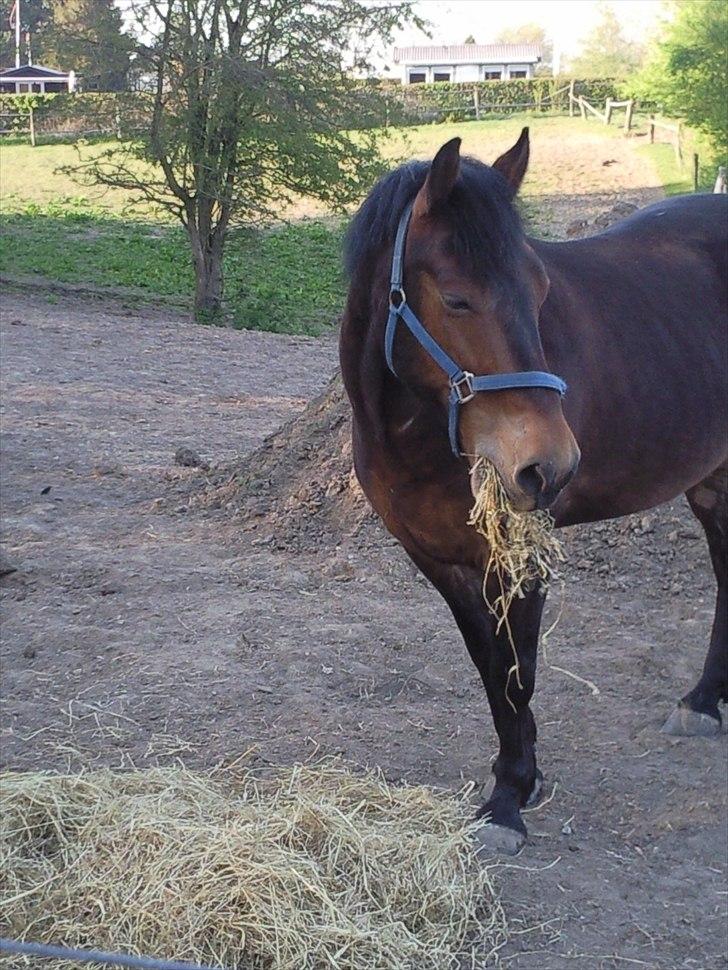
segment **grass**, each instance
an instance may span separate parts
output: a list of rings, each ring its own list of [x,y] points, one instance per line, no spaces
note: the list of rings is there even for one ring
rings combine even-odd
[[[60,282],[123,290],[125,295],[152,298],[188,307],[195,280],[183,227],[125,219],[90,204],[85,198],[76,196],[45,205],[34,203],[4,215],[0,247],[0,269],[11,276],[49,278]],[[231,232],[224,257],[226,291],[233,327],[315,335],[330,329],[340,309],[343,282],[339,256],[341,229],[318,221],[305,220],[264,233],[240,229]]]
[[[35,147],[10,143],[0,149],[0,195],[2,202],[2,235],[0,239],[0,271],[12,277],[36,278],[89,286],[189,306],[194,282],[187,241],[182,228],[147,209],[130,209],[130,196],[122,191],[80,186],[59,168],[108,146],[103,143],[79,145],[57,143]],[[234,327],[316,335],[332,327],[341,309],[344,282],[340,265],[341,223],[327,218],[312,200],[302,199],[286,215],[288,222],[265,232],[240,229],[231,232],[226,248],[225,262],[226,300]],[[548,221],[548,197],[564,193],[564,140],[597,135],[606,142],[623,136],[620,130],[575,118],[517,115],[505,119],[423,126],[393,132],[385,148],[390,158],[428,157],[451,136],[463,135],[463,151],[490,161],[513,143],[525,123],[532,128],[533,164],[522,191],[527,217],[540,209],[543,221]],[[651,158],[668,192],[690,190],[689,178],[677,173],[669,145],[639,147]]]

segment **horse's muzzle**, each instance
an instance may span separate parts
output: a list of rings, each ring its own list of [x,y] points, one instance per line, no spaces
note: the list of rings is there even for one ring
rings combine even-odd
[[[577,448],[575,452],[563,461],[541,458],[534,458],[519,465],[513,473],[511,487],[506,488],[512,503],[518,511],[529,511],[548,508],[572,479],[578,467],[580,454]]]

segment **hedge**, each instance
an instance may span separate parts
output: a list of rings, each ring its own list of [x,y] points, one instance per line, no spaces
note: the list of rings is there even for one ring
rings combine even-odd
[[[475,117],[474,92],[478,91],[480,116],[493,113],[504,114],[525,110],[545,111],[567,111],[569,77],[538,77],[530,79],[460,83],[439,82],[432,84],[401,85],[387,82],[370,84],[372,93],[384,98],[383,116],[379,118],[374,111],[367,124],[405,125],[436,121],[462,121]],[[14,126],[6,122],[5,127],[27,130],[26,116],[29,106],[33,108],[36,134],[81,136],[99,133],[124,135],[149,125],[154,97],[150,93],[128,92],[89,92],[79,93],[0,95],[0,112],[19,112],[19,118]],[[602,105],[607,97],[618,98],[619,82],[611,79],[576,79],[574,91],[596,105]]]
[[[568,90],[571,79],[566,77],[538,77],[530,79],[495,80],[466,83],[439,82],[430,84],[393,85],[382,89],[388,104],[388,123],[393,124],[411,124],[426,121],[460,121],[475,117],[475,94],[477,90],[480,116],[492,113],[505,114],[525,110],[544,111],[564,111],[568,109]],[[618,81],[611,79],[574,79],[574,92],[596,105],[602,105],[607,97],[618,97]]]
[[[74,135],[79,136],[97,133],[115,133],[147,125],[151,116],[152,98],[147,94],[132,92],[113,93],[107,92],[84,93],[30,94],[0,94],[0,113],[14,112],[19,116],[13,127],[17,129],[27,129],[25,121],[29,108],[33,108],[36,134]]]

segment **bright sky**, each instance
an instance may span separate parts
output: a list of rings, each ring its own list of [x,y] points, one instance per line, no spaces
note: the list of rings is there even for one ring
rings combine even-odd
[[[419,14],[431,22],[431,41],[423,33],[411,28],[399,33],[395,40],[395,47],[423,43],[438,43],[445,44],[462,43],[470,33],[478,43],[491,43],[502,29],[533,22],[543,25],[554,41],[556,50],[563,58],[576,54],[584,38],[598,22],[601,3],[596,0],[420,0],[416,5]],[[644,42],[664,17],[664,6],[661,0],[611,0],[610,4],[620,18],[625,35],[631,40]]]
[[[502,29],[533,22],[543,25],[555,44],[555,60],[576,54],[582,41],[598,21],[603,0],[417,0],[416,7],[420,16],[430,22],[431,40],[423,32],[410,28],[396,34],[393,46],[406,46],[414,44],[461,44],[471,33],[478,43],[491,43]],[[665,6],[661,0],[608,0],[608,4],[619,14],[623,30],[628,39],[645,42],[665,16]],[[128,20],[131,0],[114,0]],[[380,69],[387,63],[392,70],[391,51],[375,66]]]

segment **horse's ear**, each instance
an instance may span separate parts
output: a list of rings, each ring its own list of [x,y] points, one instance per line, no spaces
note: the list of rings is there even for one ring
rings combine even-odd
[[[459,173],[460,161],[459,151],[462,139],[456,137],[447,142],[439,149],[432,162],[426,179],[415,200],[414,215],[424,215],[431,211],[449,198]]]
[[[524,127],[515,145],[495,161],[492,167],[501,173],[509,184],[515,196],[525,175],[528,165],[530,148],[529,139],[529,127]]]

